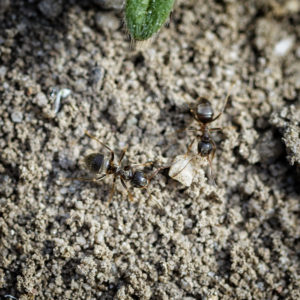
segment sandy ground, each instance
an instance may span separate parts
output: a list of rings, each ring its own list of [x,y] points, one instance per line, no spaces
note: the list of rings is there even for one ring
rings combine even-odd
[[[0,0],[0,287],[0,297],[11,296],[21,299],[247,299],[300,299],[300,229],[299,184],[300,144],[299,140],[300,44],[300,3],[296,0],[200,1],[178,0],[169,24],[151,44],[144,45],[144,51],[132,50],[122,22],[122,11],[104,10],[90,1],[20,1]],[[64,177],[89,176],[81,162],[87,153],[105,150],[83,134],[86,129],[107,143],[119,155],[122,148],[128,144],[127,160],[135,164],[157,159],[157,165],[169,163],[176,155],[184,154],[195,133],[180,130],[192,122],[186,102],[194,103],[199,95],[208,97],[216,111],[221,111],[227,91],[235,81],[227,109],[214,126],[225,127],[222,133],[213,134],[218,148],[213,165],[217,186],[208,185],[206,162],[194,162],[198,171],[191,186],[187,188],[169,177],[166,170],[153,180],[148,192],[134,189],[134,202],[129,202],[126,193],[120,184],[110,206],[106,205],[111,183],[109,178],[99,184],[63,181]],[[54,101],[57,90],[68,88],[72,94],[62,99],[58,113],[54,112]]]

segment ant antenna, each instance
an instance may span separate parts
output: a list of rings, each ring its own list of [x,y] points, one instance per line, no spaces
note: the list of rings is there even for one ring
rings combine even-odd
[[[233,88],[235,84],[235,83],[236,82],[232,83],[226,96],[225,101],[223,108],[219,114],[213,119],[212,120],[211,122],[215,121],[217,119],[221,116],[225,109],[230,95]]]
[[[128,146],[127,146],[124,148],[123,149],[120,156],[118,163],[119,165],[123,159],[128,148]]]
[[[111,152],[113,152],[108,146],[99,140],[99,139],[92,135],[87,131],[85,131],[85,134],[92,139],[96,140],[96,141],[107,149]]]
[[[90,132],[85,131],[85,134],[92,139],[96,140],[96,141],[110,151],[111,155],[110,162],[112,163],[114,160],[114,151],[112,151],[109,147],[94,136],[89,133]]]
[[[152,179],[158,174],[161,170],[169,168],[170,167],[169,165],[167,166],[161,167],[159,168],[155,171],[154,171],[152,175],[147,178],[148,182],[148,184],[144,187],[147,191],[148,189],[148,188]]]
[[[189,159],[188,160],[184,166],[185,167],[183,167],[178,171],[174,174],[173,173],[171,177],[174,178],[178,176],[191,162],[193,159],[197,157],[197,155],[194,155]],[[177,160],[174,164],[171,165],[174,165],[181,160]]]

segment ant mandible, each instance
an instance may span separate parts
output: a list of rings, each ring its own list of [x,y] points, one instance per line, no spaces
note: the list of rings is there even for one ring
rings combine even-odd
[[[134,187],[147,189],[151,180],[162,168],[160,168],[153,173],[150,177],[147,177],[143,171],[139,170],[135,170],[135,167],[139,167],[148,165],[153,164],[152,160],[143,164],[125,165],[124,168],[121,164],[127,150],[126,146],[122,151],[120,157],[117,163],[115,163],[115,153],[108,146],[92,135],[86,131],[85,134],[96,141],[107,149],[110,153],[110,158],[100,152],[94,153],[87,155],[84,159],[85,164],[87,169],[93,173],[98,175],[93,178],[83,178],[79,177],[73,178],[65,178],[68,180],[74,180],[90,182],[98,182],[102,180],[109,175],[113,175],[113,183],[110,192],[108,203],[109,204],[112,199],[114,193],[116,180],[118,178],[120,178],[121,183],[127,191],[130,201],[132,201],[133,197],[127,186],[126,182],[128,182]]]
[[[214,158],[215,152],[217,147],[211,135],[211,132],[216,131],[222,130],[222,128],[210,128],[208,125],[216,120],[221,116],[224,111],[228,101],[230,94],[233,85],[232,85],[225,99],[225,102],[223,108],[219,114],[214,117],[214,111],[212,107],[211,103],[207,98],[200,97],[195,110],[189,105],[190,110],[194,118],[198,123],[200,125],[200,129],[196,130],[188,130],[199,132],[200,130],[200,135],[196,136],[189,145],[185,156],[188,157],[189,154],[196,139],[198,140],[197,151],[198,153],[187,160],[187,161],[183,168],[171,177],[175,177],[182,172],[187,165],[197,156],[203,157],[207,159],[209,163],[210,167],[210,172],[209,177],[213,184],[214,182],[212,167],[212,162]]]

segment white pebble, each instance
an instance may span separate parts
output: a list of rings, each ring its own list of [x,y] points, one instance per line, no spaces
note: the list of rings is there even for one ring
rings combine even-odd
[[[36,95],[35,99],[36,103],[40,106],[42,107],[47,105],[48,104],[48,100],[45,94],[41,92],[40,92]]]
[[[64,187],[60,189],[60,193],[64,195],[68,193],[68,189]]]
[[[184,227],[187,229],[191,229],[193,226],[193,220],[191,219],[186,219],[185,222]]]
[[[23,113],[19,111],[14,111],[11,115],[12,120],[14,123],[18,123],[22,122],[23,118]]]
[[[169,172],[169,176],[174,179],[178,181],[184,185],[188,187],[191,185],[195,174],[195,171],[193,166],[192,157],[184,155],[180,155],[175,158],[174,162],[170,168]]]
[[[84,237],[80,236],[75,238],[77,239],[76,240],[77,244],[81,245],[82,246],[86,245],[86,239]]]
[[[115,15],[114,14],[106,13],[107,14],[101,13],[97,13],[95,18],[96,24],[97,27],[101,29],[103,28],[107,28],[110,30],[115,31],[119,28],[120,24],[119,19],[115,17]]]
[[[6,74],[7,70],[8,69],[4,66],[1,66],[0,69],[0,78],[3,80]]]
[[[285,38],[281,40],[275,45],[274,50],[274,54],[277,56],[285,56],[292,47],[294,43],[294,37],[290,36],[290,37]]]
[[[97,244],[102,244],[104,241],[104,231],[102,230],[100,231],[96,234],[95,241]]]
[[[82,210],[84,209],[84,206],[82,201],[76,201],[75,206],[77,209]]]

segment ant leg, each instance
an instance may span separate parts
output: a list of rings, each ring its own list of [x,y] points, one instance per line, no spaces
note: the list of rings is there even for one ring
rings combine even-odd
[[[110,191],[109,198],[107,202],[107,205],[108,207],[112,199],[114,194],[115,188],[116,178],[118,177],[114,177],[112,186]]]
[[[188,129],[192,124],[192,122],[190,122],[190,124],[181,129],[179,129],[175,131],[177,134],[181,133],[185,131],[194,131],[195,132],[200,130],[194,129]],[[194,117],[195,117],[195,116],[193,113]]]
[[[225,99],[225,102],[223,108],[219,114],[214,118],[209,122],[211,122],[215,121],[217,119],[221,116],[225,109],[232,89],[235,84],[234,82],[229,89],[229,90]]]
[[[76,181],[92,182],[97,182],[103,180],[106,176],[106,174],[101,175],[99,178],[86,178],[78,177],[64,178],[64,180],[69,181],[74,181],[78,180]]]
[[[122,151],[120,156],[118,164],[120,164],[124,157],[128,147],[127,145]]]
[[[210,128],[209,131],[212,132],[217,131],[221,131],[225,128]]]
[[[185,155],[186,158],[191,151],[191,149],[196,139],[195,137],[189,145],[187,151]]]
[[[197,120],[198,121],[197,115],[192,107],[185,97],[186,96],[183,97],[188,106],[190,111],[194,117],[196,121]]]
[[[141,164],[132,164],[129,166],[134,167],[140,167],[147,166],[155,163],[153,162],[155,161],[148,161],[148,162]]]
[[[210,156],[209,158],[208,156],[208,161],[210,166],[209,169],[209,179],[212,185],[216,185],[214,178],[214,176],[212,166],[212,161],[213,161],[216,150],[216,145],[214,141],[212,140],[211,140],[213,147],[212,152]]]
[[[96,178],[89,178],[75,177],[72,177],[68,178],[64,178],[65,181],[78,181],[91,182],[95,182],[97,181]]]
[[[85,134],[92,139],[96,140],[99,143],[103,146],[108,150],[110,151],[111,155],[110,163],[111,162],[115,161],[114,160],[114,151],[110,149],[107,145],[102,142],[94,136],[89,133],[90,132],[85,131]]]
[[[120,181],[121,179],[121,183],[126,190],[128,194],[129,200],[132,201],[133,201],[133,197],[126,184],[124,180],[121,178]]]
[[[236,130],[236,127],[234,126],[224,126],[226,127],[218,128],[210,128],[209,131],[222,131],[226,129],[232,130]]]
[[[198,119],[197,115],[193,109],[189,106],[190,110],[190,111],[194,117],[194,119],[198,121]]]
[[[199,132],[199,129],[187,129],[187,131],[192,132]]]
[[[99,177],[95,179],[97,180],[95,181],[100,181],[104,179],[107,175],[108,174],[104,174]]]

